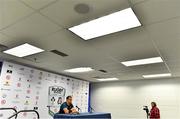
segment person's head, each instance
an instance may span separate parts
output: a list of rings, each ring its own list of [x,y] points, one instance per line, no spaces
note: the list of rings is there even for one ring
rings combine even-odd
[[[151,102],[151,106],[154,107],[156,107],[156,105],[157,107],[156,102]]]
[[[66,99],[66,101],[68,104],[72,104],[72,96],[67,96]]]

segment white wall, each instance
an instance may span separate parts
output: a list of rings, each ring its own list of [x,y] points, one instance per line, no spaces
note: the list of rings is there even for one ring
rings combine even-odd
[[[92,107],[94,107],[96,111],[101,112],[111,112],[112,114],[112,119],[146,119],[146,117],[145,113],[142,109],[142,105],[146,105],[150,106],[150,102],[153,101],[157,102],[159,109],[160,107],[161,115],[162,119],[180,119],[180,78],[178,79],[167,79],[161,80],[163,79],[145,80],[132,81],[114,82],[96,83],[92,84],[91,91],[91,103]]]
[[[79,106],[82,110],[83,112],[87,112],[88,110],[88,104],[89,86],[89,82],[75,79],[73,78],[68,77],[47,72],[28,67],[12,63],[7,62],[3,62],[3,64],[0,79],[0,107],[15,107],[18,111],[21,110],[34,109],[34,107],[38,107],[38,110],[37,110],[40,114],[41,119],[49,119],[53,118],[49,115],[47,105],[50,105],[53,112],[58,112],[61,104],[58,100],[61,96],[62,102],[65,101],[65,97],[69,95],[73,95],[74,103],[75,106]],[[19,116],[24,119],[36,119],[36,115],[27,113],[28,114],[25,113]],[[0,119],[6,119],[13,112],[7,111],[9,112],[1,111],[0,112]],[[55,88],[49,88],[53,86]],[[20,119],[19,117],[17,118]]]

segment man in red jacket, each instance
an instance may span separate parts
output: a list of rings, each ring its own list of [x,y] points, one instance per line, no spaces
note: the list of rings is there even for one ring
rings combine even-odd
[[[150,112],[150,119],[160,119],[160,111],[157,106],[155,102],[152,102],[151,104],[152,108]]]

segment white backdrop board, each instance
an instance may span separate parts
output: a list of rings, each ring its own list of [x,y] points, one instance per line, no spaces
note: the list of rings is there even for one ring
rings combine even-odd
[[[1,70],[0,89],[0,107],[14,107],[18,110],[29,109],[33,110],[31,109],[37,108],[37,110],[40,114],[41,119],[48,119],[52,118],[49,114],[47,106],[48,106],[52,107],[50,109],[54,112],[58,112],[59,110],[60,105],[65,101],[66,96],[71,95],[73,96],[74,104],[74,106],[78,106],[82,109],[83,113],[88,111],[89,88],[89,82],[80,80],[51,73],[24,66],[8,62],[3,62],[2,71]],[[24,119],[27,118],[32,119],[36,119],[36,115],[32,113],[22,113],[19,117]],[[5,119],[9,114],[13,113],[9,111],[1,111],[0,114],[0,119]]]

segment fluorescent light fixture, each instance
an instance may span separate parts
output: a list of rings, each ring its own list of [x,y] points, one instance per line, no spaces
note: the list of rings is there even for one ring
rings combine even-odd
[[[121,31],[132,28],[137,27],[142,25],[136,16],[131,8],[127,8],[127,9],[122,10],[111,14],[106,16],[101,17],[97,19],[84,23],[81,24],[70,28],[68,29],[77,35],[85,40],[87,40],[98,37],[113,33]]]
[[[100,81],[116,81],[120,79],[117,78],[103,78],[99,79],[96,80]]]
[[[170,77],[171,75],[171,73],[166,73],[162,74],[155,74],[147,75],[143,75],[144,78],[152,78],[165,77]]]
[[[19,57],[23,57],[34,54],[39,53],[45,51],[41,49],[31,45],[27,43],[26,43],[24,44],[23,44],[19,46],[9,49],[5,51],[3,51],[4,53]]]
[[[159,63],[163,62],[162,58],[160,57],[152,57],[154,58],[149,58],[136,60],[121,62],[121,63],[126,66],[130,66],[143,65],[148,64]]]
[[[64,70],[65,72],[74,73],[80,73],[94,71],[92,70],[95,70],[90,67],[79,67],[81,68],[76,68]]]

